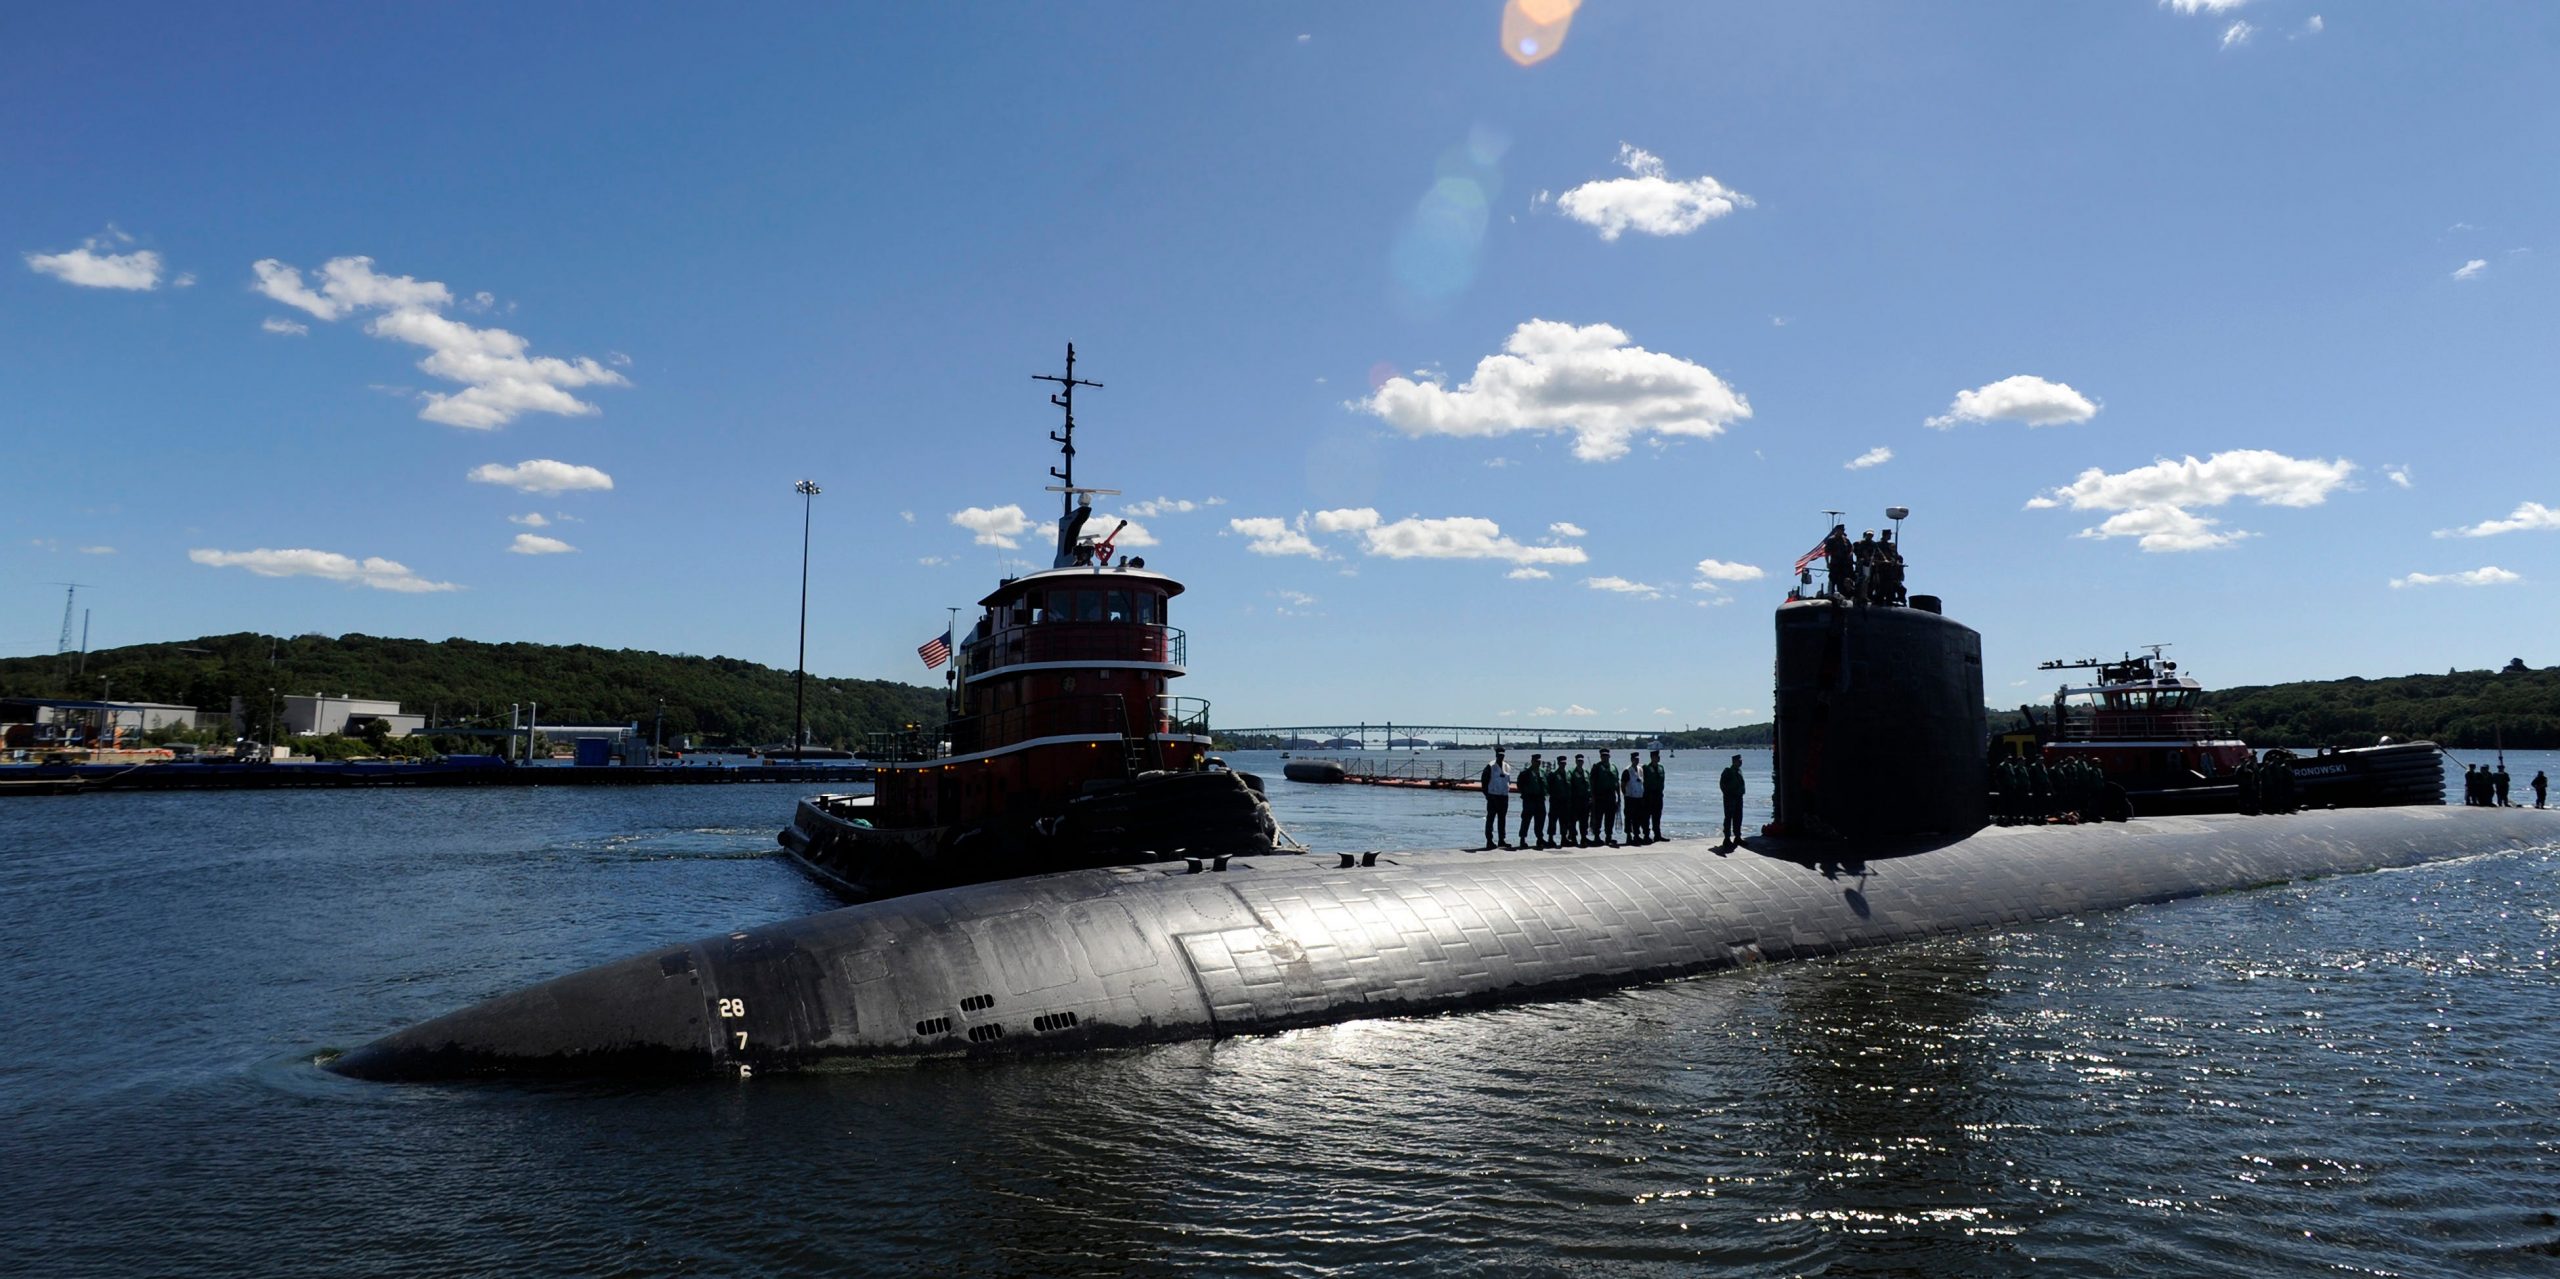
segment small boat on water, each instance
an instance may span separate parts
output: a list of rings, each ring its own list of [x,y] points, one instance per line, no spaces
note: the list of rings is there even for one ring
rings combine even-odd
[[[2236,774],[2259,756],[2203,706],[2204,687],[2154,646],[2118,659],[2049,660],[2039,670],[2093,670],[2090,683],[2062,685],[2053,697],[2049,722],[2025,712],[2035,730],[2039,757],[2049,766],[2073,758],[2093,763],[2110,783],[2122,787],[2136,812],[2150,814],[2237,812],[2243,802]],[[2444,803],[2440,748],[2432,741],[2387,742],[2359,749],[2323,747],[2308,756],[2273,749],[2266,754],[2289,761],[2296,804],[2307,807],[2370,807]]]
[[[1169,605],[1185,588],[1138,557],[1113,558],[1118,528],[1098,537],[1087,532],[1093,496],[1115,492],[1074,485],[1074,389],[1099,384],[1076,379],[1071,345],[1064,377],[1041,375],[1063,388],[1050,399],[1065,412],[1061,468],[1049,470],[1063,499],[1051,568],[1000,581],[968,634],[945,636],[951,664],[947,723],[875,735],[861,754],[877,769],[873,794],[823,794],[804,799],[778,841],[805,872],[852,902],[1032,874],[1187,857],[1272,853],[1281,837],[1255,776],[1228,769],[1212,756],[1207,701],[1168,694],[1169,681],[1186,674],[1187,636],[1169,624]]]

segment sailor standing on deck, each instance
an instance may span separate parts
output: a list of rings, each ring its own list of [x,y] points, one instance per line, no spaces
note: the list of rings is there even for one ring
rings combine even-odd
[[[1574,771],[1564,779],[1564,842],[1578,848],[1590,843],[1590,817],[1592,813],[1592,775],[1582,770],[1582,757],[1574,754]]]
[[[1569,805],[1569,780],[1564,757],[1561,753],[1549,766],[1546,782],[1548,801],[1548,814],[1543,834],[1544,846],[1555,847],[1563,843],[1565,818]]]
[[[1504,750],[1498,747],[1492,760],[1479,774],[1486,801],[1484,850],[1508,846],[1508,812],[1511,777],[1506,768]]]
[[[1544,831],[1547,815],[1547,770],[1542,766],[1542,754],[1533,753],[1528,764],[1520,776],[1518,786],[1522,808],[1520,830],[1522,847],[1549,847]]]
[[[1722,832],[1723,841],[1729,846],[1739,845],[1742,837],[1742,802],[1744,791],[1741,754],[1734,754],[1727,768],[1720,773],[1719,783],[1724,809]]]
[[[1629,763],[1621,775],[1620,789],[1625,817],[1626,843],[1634,845],[1646,842],[1642,837],[1642,827],[1648,796],[1645,786],[1643,770],[1631,753]]]
[[[1590,771],[1593,833],[1598,842],[1613,847],[1617,846],[1616,828],[1619,794],[1619,772],[1609,763],[1610,751],[1604,748],[1598,751],[1598,759]]]
[[[2510,807],[2510,776],[2501,760],[2492,775],[2494,795],[2494,807]]]
[[[1661,761],[1661,753],[1658,749],[1650,752],[1649,761],[1644,768],[1647,794],[1646,807],[1646,834],[1648,839],[1657,841],[1663,838],[1660,819],[1664,808],[1665,792],[1665,771]]]
[[[2536,809],[2544,808],[2547,795],[2548,779],[2543,770],[2538,770],[2529,784],[2535,795],[2534,805]]]

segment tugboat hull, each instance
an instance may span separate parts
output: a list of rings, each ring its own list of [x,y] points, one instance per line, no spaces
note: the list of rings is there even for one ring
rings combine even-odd
[[[1278,851],[1279,830],[1253,775],[1216,769],[1202,772],[1149,772],[1127,782],[1090,785],[1059,817],[1047,820],[996,818],[965,825],[894,827],[873,825],[871,795],[826,794],[803,799],[777,841],[798,868],[848,902],[860,902],[968,883],[1085,868],[1189,857],[1268,855]]]

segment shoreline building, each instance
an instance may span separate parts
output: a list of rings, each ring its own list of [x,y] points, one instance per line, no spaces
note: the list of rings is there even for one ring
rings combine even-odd
[[[363,720],[380,720],[386,725],[390,737],[408,737],[425,729],[425,715],[404,713],[399,702],[315,693],[311,695],[287,695],[282,698],[282,722],[285,733],[300,736],[348,735],[351,721],[358,725],[355,735],[361,735]]]

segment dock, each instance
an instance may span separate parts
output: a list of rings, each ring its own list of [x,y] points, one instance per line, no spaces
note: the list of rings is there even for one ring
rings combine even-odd
[[[175,791],[369,788],[712,785],[771,783],[836,786],[871,782],[874,770],[864,764],[773,764],[731,766],[507,764],[444,765],[431,762],[316,762],[0,765],[0,796],[80,794],[103,791]]]

